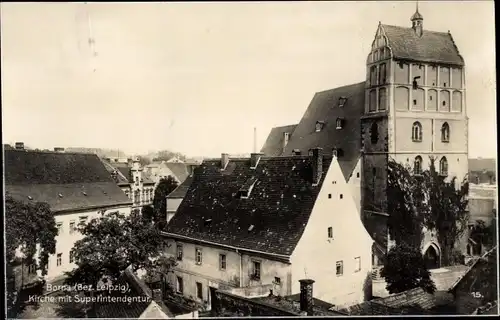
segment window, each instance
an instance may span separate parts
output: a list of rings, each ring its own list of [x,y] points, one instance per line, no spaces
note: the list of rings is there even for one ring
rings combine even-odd
[[[260,280],[261,276],[261,263],[257,261],[253,261],[253,269],[252,278],[255,280]]]
[[[87,216],[83,216],[79,218],[80,222],[81,223],[85,224],[87,221],[88,217]]]
[[[202,253],[201,249],[197,248],[195,250],[195,255],[196,263],[197,265],[201,265],[202,263]]]
[[[361,269],[361,259],[360,257],[356,257],[355,260],[355,272],[359,272]]]
[[[415,98],[413,101],[413,105],[417,105],[417,101]]]
[[[373,123],[370,130],[371,143],[374,144],[376,144],[378,141],[379,136],[378,129],[378,124],[375,122],[373,122]]]
[[[413,171],[415,175],[419,175],[422,174],[422,158],[419,156],[417,156],[414,161],[414,166]]]
[[[177,259],[178,261],[182,261],[183,257],[183,246],[181,244],[177,244],[176,248],[177,254],[176,253]]]
[[[357,179],[358,178],[360,178],[360,173],[358,171],[356,174]]]
[[[35,274],[36,272],[36,265],[34,262],[32,265],[31,263],[28,267],[28,273],[31,274]]]
[[[377,68],[376,66],[372,66],[370,69],[370,83],[373,87],[373,85],[377,85]]]
[[[420,123],[418,122],[414,122],[412,128],[412,140],[415,142],[421,142],[422,140],[422,127]]]
[[[440,160],[439,167],[439,172],[441,176],[448,176],[448,163],[446,157],[442,157]]]
[[[336,121],[336,129],[342,129],[343,125],[343,119],[339,118]]]
[[[70,226],[69,233],[72,234],[75,232],[76,228],[76,224],[74,220],[71,220],[69,226]]]
[[[198,299],[203,300],[203,288],[202,283],[198,282],[196,282],[196,286],[197,296]]]
[[[449,142],[450,133],[450,129],[448,123],[446,122],[442,125],[441,132],[441,141],[446,143]]]
[[[336,264],[336,275],[339,276],[343,275],[343,261],[337,261]]]
[[[301,151],[298,149],[294,149],[293,152],[294,155],[301,155]]]
[[[330,194],[328,194],[328,198],[331,199],[332,197],[332,195]]]
[[[385,88],[381,88],[380,87],[379,92],[378,109],[381,110],[386,110],[387,98],[387,93]]]
[[[58,235],[62,234],[62,230],[63,232],[62,228],[63,224],[60,222],[56,224],[58,231]]]
[[[345,104],[347,100],[348,99],[344,97],[340,97],[342,98],[339,98],[339,107],[344,107]]]
[[[323,128],[323,122],[317,121],[316,124],[315,130],[316,132],[320,132]]]
[[[371,90],[369,94],[369,111],[371,112],[376,111],[376,102],[377,104],[376,97],[376,90],[374,89],[375,90]]]
[[[58,253],[57,256],[57,266],[61,266],[62,262],[62,253]]]
[[[69,262],[72,263],[74,262],[74,252],[72,249],[69,254]]]
[[[379,84],[385,84],[386,82],[386,65],[387,64],[383,63],[380,65],[379,80]]]
[[[275,279],[274,284],[279,285],[281,285],[281,278],[279,277],[275,277]]]
[[[340,199],[343,199],[343,194],[340,194],[339,198],[340,196]]]
[[[328,227],[328,238],[332,239],[333,237],[333,229],[332,227]]]
[[[420,76],[417,76],[413,78],[413,82],[412,85],[414,90],[418,89],[419,85],[418,87],[418,81],[420,78]]]
[[[183,292],[183,281],[182,277],[177,277],[177,292],[182,294]]]
[[[219,257],[219,266],[221,270],[226,270],[226,255],[224,254],[220,254]]]
[[[446,101],[443,101],[442,104],[444,106],[446,106]]]

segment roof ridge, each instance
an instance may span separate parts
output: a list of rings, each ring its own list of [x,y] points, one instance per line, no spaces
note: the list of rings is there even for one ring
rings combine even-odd
[[[395,25],[387,24],[381,24],[382,27],[390,27],[404,29],[412,29],[412,27],[407,27]],[[423,29],[424,32],[429,32],[441,34],[445,35],[452,34],[448,32],[447,32],[431,30],[427,29]]]
[[[343,88],[354,86],[367,83],[366,82],[366,80],[363,81],[351,84],[343,85],[338,87],[327,89],[321,91],[317,91],[315,94],[323,93],[326,92],[336,90]]]

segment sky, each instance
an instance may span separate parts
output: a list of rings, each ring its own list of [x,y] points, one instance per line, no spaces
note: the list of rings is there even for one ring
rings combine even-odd
[[[367,56],[379,22],[410,27],[410,17],[415,11],[415,1],[328,2],[93,3],[1,3],[2,121],[4,144],[20,141],[33,148],[74,147],[110,148],[129,153],[144,153],[155,150],[167,149],[191,156],[218,156],[222,153],[253,153],[255,127],[259,150],[272,127],[298,123],[315,92],[364,81]],[[496,157],[496,104],[494,10],[493,1],[419,1],[419,11],[424,17],[424,29],[446,32],[450,30],[466,64],[467,110],[469,118],[469,157]]]

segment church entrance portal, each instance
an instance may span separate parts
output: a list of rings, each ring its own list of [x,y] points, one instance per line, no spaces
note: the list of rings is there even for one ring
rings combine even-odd
[[[426,266],[429,270],[432,269],[436,269],[440,267],[439,264],[439,254],[437,250],[434,245],[430,245],[427,249],[424,255],[424,258]]]

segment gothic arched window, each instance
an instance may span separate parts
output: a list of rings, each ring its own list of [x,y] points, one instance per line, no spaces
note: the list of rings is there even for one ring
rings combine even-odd
[[[422,140],[422,125],[417,121],[418,122],[414,122],[412,128],[412,140],[415,142],[421,142]]]
[[[374,122],[371,127],[370,133],[371,137],[371,142],[372,144],[376,144],[378,141],[379,135],[378,130],[378,126],[376,122]]]
[[[441,141],[444,142],[449,142],[450,136],[450,128],[448,123],[446,122],[442,125],[441,132]]]
[[[422,174],[422,158],[420,156],[416,156],[418,157],[415,157],[414,164],[413,173],[417,175]]]
[[[440,160],[439,167],[439,171],[440,175],[445,176],[449,175],[448,174],[448,163],[446,157],[442,157]]]

